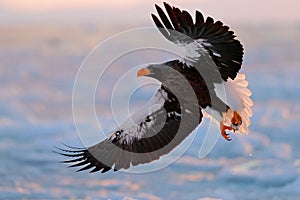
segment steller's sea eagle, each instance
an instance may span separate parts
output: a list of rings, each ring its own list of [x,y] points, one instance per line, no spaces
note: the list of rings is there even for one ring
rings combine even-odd
[[[159,6],[155,5],[158,15],[152,14],[152,19],[159,30],[166,39],[174,43],[184,46],[186,50],[186,54],[182,60],[174,60],[159,64],[152,64],[137,71],[137,77],[146,76],[154,78],[161,82],[161,86],[153,97],[148,103],[159,105],[149,114],[143,109],[133,115],[138,123],[131,123],[125,122],[108,136],[108,138],[88,148],[74,148],[67,145],[68,149],[58,148],[64,156],[73,157],[72,160],[62,161],[66,163],[75,163],[71,167],[83,166],[78,171],[91,169],[91,172],[101,171],[103,173],[111,169],[115,170],[124,169],[156,160],[168,153],[183,141],[201,122],[203,116],[208,117],[220,125],[220,133],[227,141],[231,140],[227,131],[248,134],[249,118],[252,114],[251,107],[253,103],[250,98],[251,92],[247,87],[248,83],[244,74],[238,74],[243,60],[243,47],[231,30],[220,21],[215,21],[210,17],[204,18],[200,11],[196,11],[194,22],[189,12],[164,3],[165,11]],[[220,85],[228,92],[226,98],[222,97],[218,92]],[[231,98],[235,98],[235,104],[230,104]],[[191,89],[196,98],[191,95]]]

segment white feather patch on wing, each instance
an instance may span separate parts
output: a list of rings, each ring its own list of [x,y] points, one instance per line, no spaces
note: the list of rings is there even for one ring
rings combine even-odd
[[[215,110],[208,106],[204,109],[203,110],[203,115],[204,117],[209,119],[219,125],[219,123],[223,120],[223,116],[220,115],[218,111]]]
[[[241,115],[242,119],[242,124],[237,132],[237,133],[241,134],[243,133],[248,134],[248,127],[251,123],[250,118],[252,115],[252,111],[251,107],[253,106],[253,102],[250,97],[253,93],[247,88],[248,84],[245,78],[245,74],[237,74],[236,78],[233,80],[229,77],[227,81],[220,84],[215,84],[215,89],[217,96],[229,106],[233,110],[230,110],[226,113],[223,114],[223,121],[225,125],[230,125],[232,116],[233,116],[233,111],[237,112]],[[204,116],[209,118],[216,122],[220,123],[220,121],[216,119],[213,115],[210,115],[205,111]]]

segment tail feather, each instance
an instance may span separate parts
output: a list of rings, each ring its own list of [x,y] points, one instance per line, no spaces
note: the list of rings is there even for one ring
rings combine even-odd
[[[252,110],[251,108],[254,104],[250,97],[252,94],[251,90],[247,88],[248,84],[245,74],[237,74],[236,78],[233,80],[230,78],[228,78],[228,81],[221,84],[216,84],[215,89],[218,97],[224,101],[231,109],[232,111],[227,113],[223,115],[223,121],[225,124],[229,124],[233,115],[232,110],[238,112],[242,119],[242,124],[237,132],[237,133],[241,134],[243,133],[248,134],[248,127],[251,122],[250,118],[252,115]],[[205,112],[204,116],[212,120],[217,123],[219,123],[219,121],[209,114]]]
[[[240,99],[240,103],[241,103],[239,107],[240,109],[235,110],[242,116],[243,122],[240,128],[237,132],[240,134],[244,133],[248,135],[248,127],[251,123],[250,118],[252,115],[252,111],[251,107],[253,106],[253,102],[250,97],[252,94],[251,90],[247,88],[248,84],[245,74],[238,74],[236,78],[234,80],[228,79],[228,83],[232,89],[237,95]]]

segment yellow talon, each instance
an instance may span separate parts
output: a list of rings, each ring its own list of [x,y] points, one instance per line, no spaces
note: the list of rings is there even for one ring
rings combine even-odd
[[[233,129],[229,126],[224,125],[222,121],[220,124],[221,134],[223,137],[224,138],[228,141],[230,141],[231,140],[229,134],[226,133],[226,130],[231,130]]]

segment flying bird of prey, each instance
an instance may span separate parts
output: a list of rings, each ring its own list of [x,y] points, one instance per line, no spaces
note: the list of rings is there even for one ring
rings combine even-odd
[[[250,122],[252,101],[250,98],[251,92],[247,87],[248,83],[245,79],[245,75],[238,73],[241,68],[243,57],[243,47],[229,27],[219,21],[215,21],[210,17],[204,18],[201,12],[196,11],[194,20],[188,12],[164,3],[165,12],[160,6],[155,5],[157,13],[151,15],[154,22],[161,34],[168,40],[185,48],[185,56],[180,60],[174,60],[158,64],[152,64],[137,71],[137,77],[146,76],[156,79],[161,82],[161,86],[146,107],[152,104],[160,105],[149,113],[142,109],[131,117],[136,123],[125,122],[108,136],[108,138],[89,148],[75,148],[70,146],[66,149],[59,148],[61,155],[73,158],[63,163],[74,163],[71,167],[81,166],[80,171],[89,169],[93,172],[99,171],[103,173],[111,169],[115,171],[150,162],[158,159],[171,151],[177,146],[201,123],[203,116],[208,117],[218,124],[222,136],[227,140],[231,140],[228,132],[247,133]],[[226,96],[220,94],[221,90],[225,91]]]

